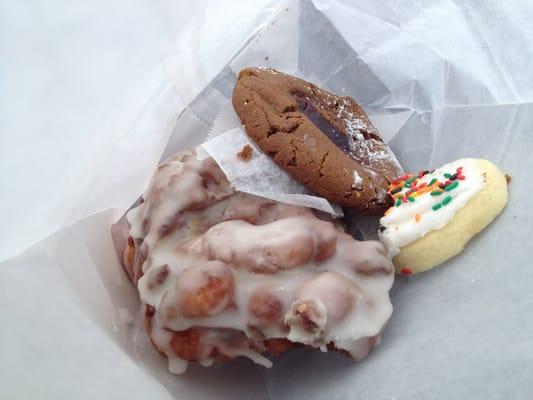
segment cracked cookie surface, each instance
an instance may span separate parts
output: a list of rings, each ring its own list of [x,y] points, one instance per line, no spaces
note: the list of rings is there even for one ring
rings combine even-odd
[[[390,181],[401,175],[402,170],[393,154],[369,120],[362,108],[351,98],[337,96],[303,80],[270,69],[248,68],[241,71],[234,89],[232,101],[235,110],[248,135],[252,140],[280,166],[313,191],[333,202],[345,207],[355,208],[365,213],[378,215],[391,205],[387,190]]]

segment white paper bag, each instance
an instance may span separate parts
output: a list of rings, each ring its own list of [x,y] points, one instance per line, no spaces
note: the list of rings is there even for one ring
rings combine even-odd
[[[136,156],[115,168],[117,188],[99,196],[100,207],[123,207],[94,215],[65,228],[27,252],[0,265],[0,302],[7,305],[0,315],[1,377],[0,394],[7,397],[92,398],[97,398],[254,399],[501,399],[530,399],[533,392],[533,271],[531,267],[533,219],[529,189],[533,176],[529,161],[533,148],[533,67],[533,26],[529,23],[533,9],[527,2],[473,2],[467,6],[444,0],[422,2],[410,1],[291,1],[286,2],[273,18],[211,82],[179,117],[162,156],[202,143],[230,96],[238,69],[249,65],[279,68],[359,101],[386,138],[405,169],[415,171],[466,156],[490,158],[512,177],[509,204],[492,225],[473,240],[459,256],[432,271],[415,277],[397,279],[392,292],[394,312],[381,343],[364,362],[356,365],[340,355],[298,349],[275,359],[273,369],[266,370],[243,359],[205,369],[197,365],[184,376],[174,376],[167,371],[165,362],[150,345],[141,327],[135,326],[138,298],[121,270],[111,242],[109,227],[124,210],[125,200],[133,196],[126,170],[144,167],[160,157],[161,145],[142,141],[143,135],[129,145]],[[164,137],[162,123],[152,111],[146,116],[157,120],[153,127]],[[117,138],[94,138],[107,146],[117,145]],[[76,198],[67,198],[64,206],[76,209]]]

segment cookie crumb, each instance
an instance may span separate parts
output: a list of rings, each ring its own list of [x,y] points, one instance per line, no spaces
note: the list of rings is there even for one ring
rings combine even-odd
[[[244,146],[239,153],[237,153],[238,158],[239,158],[244,161],[248,161],[252,158],[253,148],[249,145],[248,144]]]
[[[505,178],[507,183],[509,184],[511,182],[512,178],[510,175],[506,174],[505,173]]]

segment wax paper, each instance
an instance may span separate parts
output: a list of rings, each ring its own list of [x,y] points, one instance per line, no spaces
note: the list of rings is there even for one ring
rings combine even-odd
[[[533,7],[526,1],[386,1],[288,1],[198,95],[178,117],[167,142],[161,119],[148,108],[145,116],[159,121],[149,129],[161,133],[160,140],[144,138],[142,133],[129,143],[133,157],[116,165],[108,179],[108,165],[97,159],[88,173],[67,157],[64,166],[75,180],[87,185],[86,198],[98,183],[107,189],[98,197],[98,208],[109,210],[81,219],[0,266],[0,301],[6,306],[0,316],[1,379],[0,398],[22,398],[283,399],[516,399],[531,399],[533,392],[533,286],[532,249],[533,221],[529,189],[533,177],[529,158],[533,150],[533,69],[530,64],[533,57]],[[391,294],[394,311],[380,344],[362,363],[354,364],[344,356],[299,349],[275,359],[273,368],[267,370],[243,360],[206,369],[195,365],[186,375],[175,377],[167,371],[165,361],[152,349],[138,324],[136,295],[120,268],[108,229],[142,190],[151,171],[146,171],[145,179],[128,180],[128,171],[155,166],[155,160],[203,142],[229,97],[239,68],[251,65],[279,68],[359,101],[384,135],[404,168],[415,171],[462,157],[483,157],[491,160],[512,177],[509,202],[502,214],[467,246],[460,256],[429,272],[418,276],[397,278]],[[62,198],[65,209],[98,211],[74,195]],[[98,135],[90,139],[111,153],[123,137]],[[154,62],[177,62],[170,53]],[[55,133],[59,139],[72,133],[60,130]],[[97,173],[99,181],[84,179]],[[134,130],[139,118],[129,120]],[[38,207],[30,214],[47,211]],[[55,182],[43,180],[39,186]]]
[[[277,166],[269,156],[265,154],[253,144],[241,127],[237,127],[220,134],[204,142],[201,147],[207,154],[213,158],[224,172],[232,186],[239,191],[274,200],[294,205],[308,207],[331,214],[336,217],[343,216],[342,208],[330,203],[325,199],[314,195],[306,188],[281,168]],[[244,160],[238,155],[248,145],[252,150],[249,159]]]

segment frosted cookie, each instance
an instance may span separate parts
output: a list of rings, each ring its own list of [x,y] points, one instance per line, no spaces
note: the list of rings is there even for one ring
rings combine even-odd
[[[379,237],[390,251],[397,272],[408,274],[426,271],[460,253],[469,240],[483,229],[501,212],[507,201],[507,181],[505,175],[490,161],[479,159],[460,159],[433,171],[423,171],[416,175],[405,174],[391,184],[390,189],[394,204],[381,219]]]
[[[319,195],[339,205],[356,209],[366,214],[381,215],[391,205],[387,190],[389,182],[403,173],[395,157],[362,108],[351,97],[341,97],[322,89],[311,83],[270,69],[248,68],[240,72],[232,97],[233,106],[249,137],[282,168]]]
[[[139,204],[126,214],[126,235],[116,245],[123,258],[124,267],[137,287],[145,312],[145,326],[156,349],[169,360],[169,368],[176,373],[184,372],[189,362],[196,361],[205,366],[241,356],[267,367],[273,363],[266,355],[282,353],[296,346],[307,346],[325,351],[334,349],[359,361],[380,341],[381,332],[392,312],[389,293],[394,277],[394,268],[384,245],[378,241],[358,241],[347,235],[339,224],[318,218],[311,209],[286,204],[234,191],[221,170],[211,158],[200,160],[192,153],[183,153],[159,166]]]

